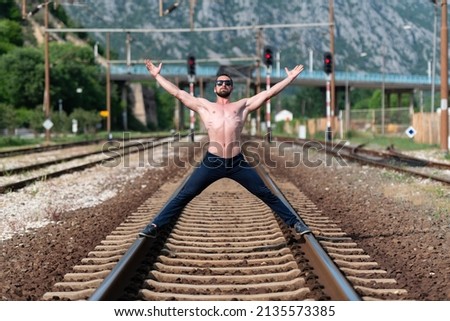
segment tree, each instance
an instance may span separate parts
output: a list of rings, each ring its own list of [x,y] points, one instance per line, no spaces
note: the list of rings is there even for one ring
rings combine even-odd
[[[8,19],[18,21],[22,20],[21,19],[21,14],[15,0],[0,0],[0,19]]]
[[[30,124],[30,128],[34,131],[35,136],[37,137],[39,133],[43,133],[44,131],[43,123],[45,119],[45,116],[41,108],[38,107],[33,110],[31,114]]]
[[[50,73],[50,101],[52,110],[58,110],[58,99],[64,100],[64,110],[68,113],[72,112],[75,108],[80,107],[90,110],[99,110],[104,107],[105,96],[100,69],[95,63],[93,55],[89,48],[82,48],[69,44],[52,44],[50,48],[50,60],[51,64]],[[43,103],[44,81],[44,67],[43,50],[38,48],[17,48],[0,57],[0,100],[12,105],[17,108],[22,107],[33,109]],[[83,89],[82,95],[77,92],[78,87]]]
[[[16,48],[4,55],[0,56],[0,100],[15,107],[24,107],[33,108],[41,103],[42,105],[44,88],[44,75],[43,56],[42,51],[36,48]]]
[[[55,125],[51,128],[54,133],[58,133],[65,134],[69,132],[71,127],[71,121],[67,115],[64,111],[60,112],[57,112],[53,113],[51,119],[54,124]]]
[[[103,109],[105,99],[105,92],[103,84],[103,80],[100,76],[102,73],[100,67],[96,65],[94,57],[91,50],[86,47],[78,47],[71,44],[52,44],[50,51],[50,60],[52,65],[51,72],[51,102],[55,109],[58,98],[64,100],[64,110],[69,114],[76,108],[82,108],[88,110],[99,110]],[[82,89],[81,93],[76,89]]]
[[[16,123],[16,114],[14,108],[10,105],[0,103],[0,130],[5,130],[9,134],[13,134],[14,132],[15,127]]]
[[[161,130],[169,129],[173,128],[173,117],[174,113],[175,99],[169,94],[165,91],[160,90],[162,89],[157,89],[156,83],[152,85],[152,87],[155,93],[155,101],[157,106],[158,106],[156,110],[158,119],[158,129],[163,129]]]
[[[0,22],[0,55],[7,53],[13,49],[17,46],[22,46],[24,41],[23,39],[22,30],[20,24],[14,21],[3,19]]]
[[[296,90],[295,94],[286,96],[286,98],[283,98],[283,108],[288,110],[292,112],[295,118],[304,117],[321,117],[325,115],[325,96],[323,92],[318,88],[312,88],[307,87]]]

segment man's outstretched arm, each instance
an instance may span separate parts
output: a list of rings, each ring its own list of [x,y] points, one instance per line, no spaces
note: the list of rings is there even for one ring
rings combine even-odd
[[[286,78],[276,84],[268,90],[263,91],[258,94],[254,96],[249,98],[246,103],[246,109],[249,111],[253,111],[261,107],[264,102],[269,99],[275,96],[288,86],[292,81],[296,79],[299,74],[303,71],[304,67],[303,65],[297,65],[291,70],[285,69],[287,76]]]
[[[174,84],[162,76],[160,73],[162,66],[162,62],[156,67],[149,59],[145,59],[145,64],[147,69],[150,73],[161,86],[163,88],[170,94],[179,100],[187,107],[195,111],[199,110],[198,109],[199,103],[198,99],[191,95],[185,91],[180,89]]]

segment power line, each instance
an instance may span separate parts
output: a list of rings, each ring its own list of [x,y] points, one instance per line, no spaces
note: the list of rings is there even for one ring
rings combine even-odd
[[[158,29],[152,28],[153,29],[147,28],[63,28],[65,29],[57,28],[48,28],[48,32],[60,33],[71,32],[75,33],[80,32],[98,32],[121,33],[127,32],[138,33],[171,33],[194,32],[206,32],[221,31],[240,30],[267,29],[292,28],[301,28],[324,27],[329,27],[331,23],[325,22],[321,23],[293,24],[279,24],[257,25],[240,26],[220,27],[211,27],[195,28],[193,31],[189,28]]]

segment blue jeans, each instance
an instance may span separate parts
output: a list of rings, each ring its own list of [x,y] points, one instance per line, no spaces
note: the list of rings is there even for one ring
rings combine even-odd
[[[166,204],[158,216],[154,219],[152,223],[159,227],[161,227],[170,222],[171,219],[180,214],[183,209],[192,199],[198,195],[211,184],[222,178],[228,178],[232,179],[240,184],[270,207],[287,225],[291,227],[298,221],[298,217],[290,211],[276,195],[274,195],[259,176],[254,168],[252,168],[241,153],[232,158],[221,158],[211,153],[207,152],[199,167],[196,168],[184,186],[175,197]]]

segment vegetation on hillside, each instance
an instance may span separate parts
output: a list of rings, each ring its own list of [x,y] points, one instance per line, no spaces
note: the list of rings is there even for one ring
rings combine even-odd
[[[0,121],[0,133],[7,135],[14,135],[16,128],[27,128],[33,131],[36,135],[43,132],[42,122],[44,121],[43,98],[45,79],[44,47],[31,37],[33,33],[30,22],[22,19],[19,7],[15,0],[0,0],[0,112],[3,116]],[[50,100],[51,120],[55,124],[51,131],[58,133],[67,133],[71,131],[72,118],[86,125],[79,127],[81,132],[90,132],[95,131],[103,124],[98,112],[106,109],[106,85],[104,71],[95,61],[92,48],[76,46],[68,42],[62,42],[50,41],[49,48],[50,74]],[[127,103],[121,100],[121,88],[119,84],[112,83],[111,94],[111,120],[112,130],[135,129],[146,130],[146,128],[137,122],[129,110],[127,115],[128,123],[123,124],[123,116]],[[169,114],[173,111],[173,103],[162,93],[155,93],[161,107],[158,111],[161,120],[156,129],[169,129],[172,125],[167,119]],[[56,10],[50,5],[49,11],[68,26],[77,26],[67,18],[61,5]],[[42,13],[37,12],[32,18],[41,19]],[[87,38],[85,34],[80,34],[81,38]]]

